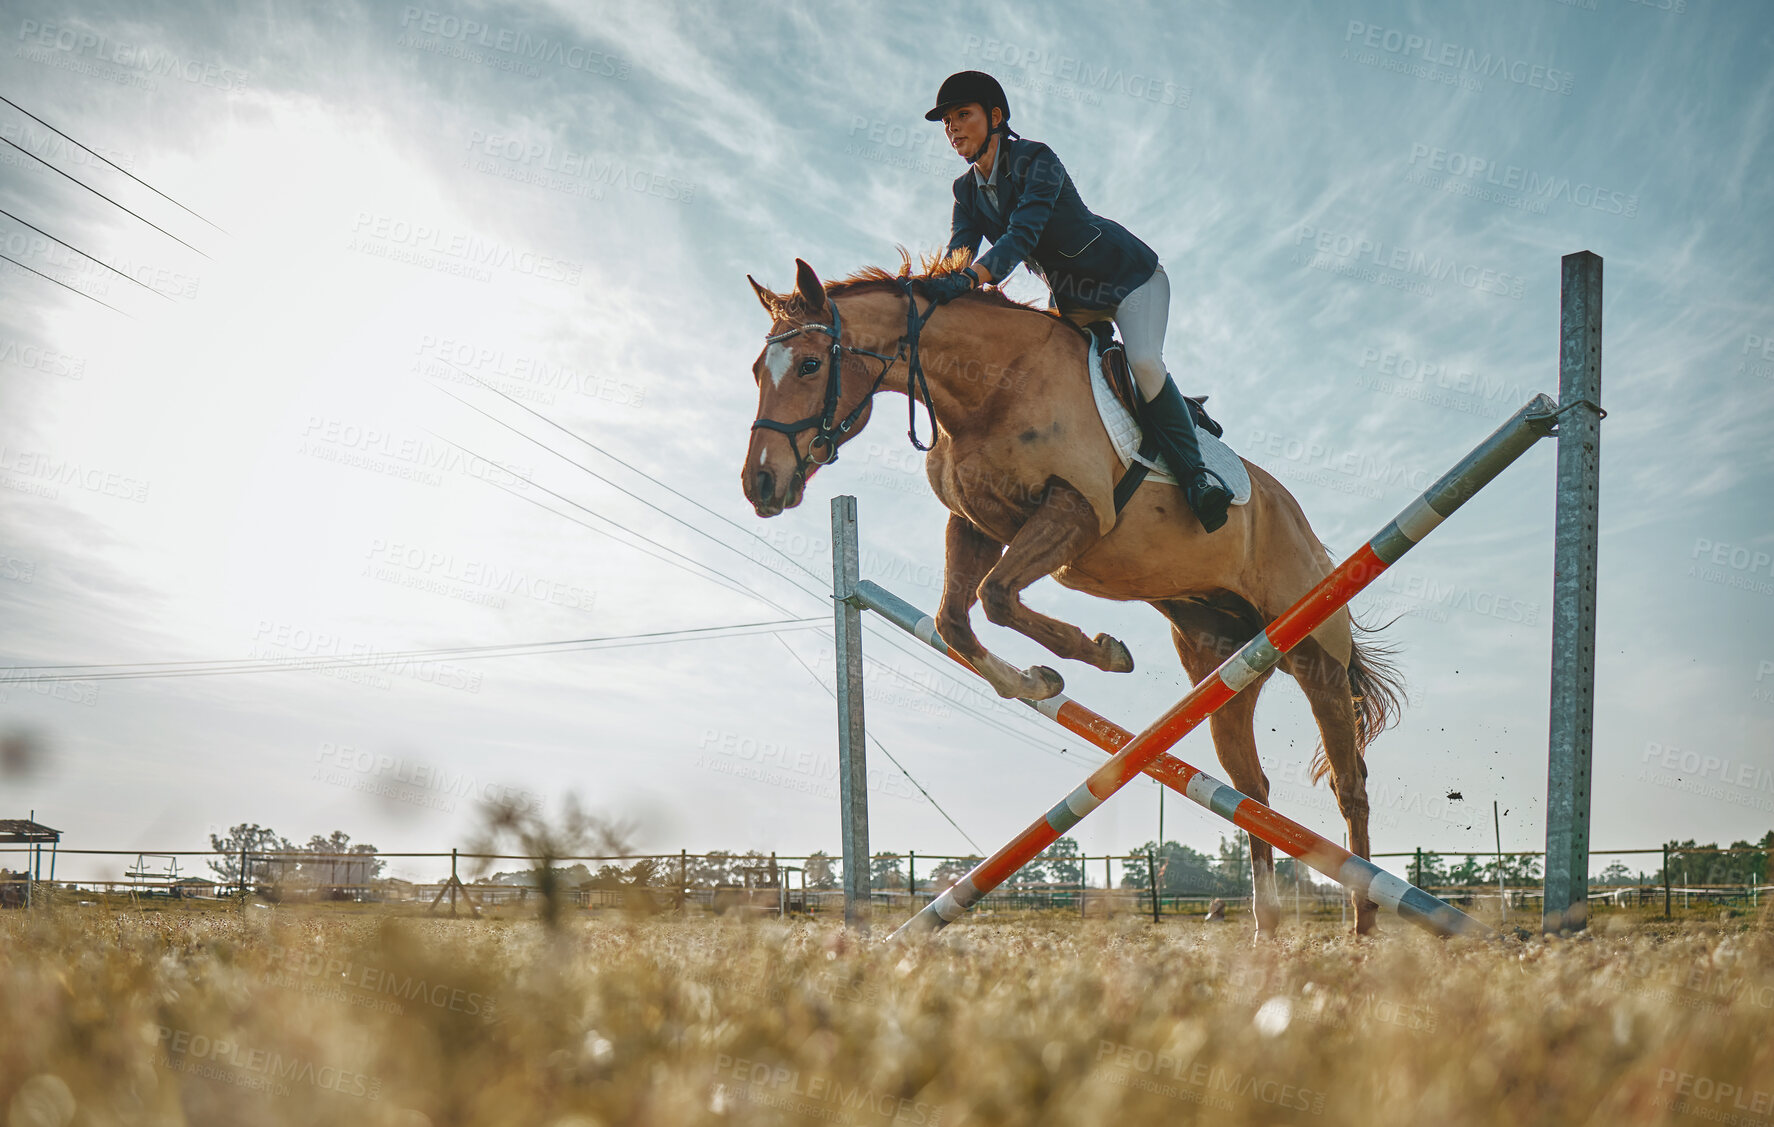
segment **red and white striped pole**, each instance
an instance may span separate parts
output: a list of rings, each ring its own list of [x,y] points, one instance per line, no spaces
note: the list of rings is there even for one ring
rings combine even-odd
[[[1052,809],[948,889],[892,934],[895,939],[933,931],[953,922],[1140,773],[1192,729],[1262,675],[1543,436],[1551,432],[1558,407],[1542,393],[1525,405],[1361,548],[1199,684],[1162,717],[1119,750]],[[1411,890],[1409,884],[1374,867],[1365,891],[1370,899],[1396,912]],[[1195,798],[1230,817],[1236,811],[1220,809],[1225,800],[1250,802],[1231,788],[1198,773],[1189,781],[1204,791],[1211,782],[1215,792]]]
[[[1371,898],[1377,882],[1382,891],[1399,879],[1315,831],[1288,818],[1187,763],[1164,752],[1143,769],[1145,774],[1360,895]],[[1419,888],[1406,884],[1395,898],[1382,895],[1375,901],[1391,907],[1402,918],[1444,936],[1463,934],[1489,935],[1493,929]],[[1135,738],[1134,734],[1062,693],[1043,701],[1021,701],[1112,756]],[[932,617],[869,580],[855,584],[855,600],[917,637],[970,672],[978,672],[938,634]]]

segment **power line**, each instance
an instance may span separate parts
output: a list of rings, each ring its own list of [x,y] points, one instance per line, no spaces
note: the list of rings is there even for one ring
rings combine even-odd
[[[865,730],[865,735],[875,747],[893,763],[957,832],[980,854],[985,852],[958,824],[894,756],[885,747],[874,735]],[[784,640],[777,636],[777,641],[788,651],[790,655],[827,694],[836,700],[835,690],[829,688]]]
[[[33,268],[0,252],[0,259],[10,262],[16,266],[84,297],[133,320],[132,316],[102,300],[81,290]]]
[[[4,209],[0,209],[0,215],[4,215],[51,240],[62,245],[136,285],[170,302],[171,298],[110,265],[97,257],[64,240],[54,236]]]
[[[551,419],[481,378],[446,360],[443,363],[537,418],[614,462],[714,517],[740,533],[761,543],[801,570],[818,583],[823,578],[752,531],[744,528],[701,502],[628,462],[574,431]]]
[[[300,669],[346,668],[449,658],[460,661],[527,656],[738,637],[796,629],[808,629],[827,625],[824,619],[805,618],[551,641],[386,652],[334,657],[256,659],[0,667],[0,683],[118,680],[253,673]],[[74,670],[82,672],[39,674],[38,670]]]
[[[742,596],[756,598],[754,594],[687,556],[683,558],[687,563],[624,540],[605,530],[597,527],[567,513],[558,511],[535,499],[502,484],[488,481],[514,497],[536,506],[546,512],[578,525],[595,534],[613,540],[617,543],[674,567],[696,578],[703,579]],[[601,514],[593,514],[632,535],[640,535]],[[706,570],[709,574],[695,570],[689,565]]]
[[[540,447],[576,468],[613,487],[649,508],[684,526],[752,563],[761,565],[761,561],[755,559],[734,546],[714,537],[706,531],[642,496],[615,483],[562,453],[548,444],[499,419],[483,409],[465,400],[444,388],[438,387],[445,394],[529,442]],[[681,497],[685,496],[646,472],[639,470],[557,423],[468,372],[444,360],[444,363],[543,421],[634,471],[654,484],[666,489]],[[929,669],[938,676],[949,682],[967,687],[945,667],[938,664],[921,649],[916,649],[909,646],[893,633],[881,633],[874,636],[917,663]],[[804,566],[757,535],[735,525],[692,500],[691,502],[761,543],[799,568],[817,582],[820,578]],[[828,603],[831,597],[828,592],[809,590],[792,576],[771,571],[772,576],[785,580],[802,592]],[[1004,730],[1001,722],[976,709],[956,701],[958,707],[991,726]],[[741,584],[753,597],[785,614],[789,611],[779,603],[747,585]],[[610,520],[584,506],[533,482],[529,483],[603,520]],[[1033,724],[1032,720],[1019,711],[1013,711],[1009,714],[1017,719]],[[451,443],[462,449],[467,450],[458,443]],[[437,435],[443,441],[448,442],[452,441]],[[1023,739],[1027,741],[1031,738],[1024,734]]]
[[[69,142],[88,152],[99,160],[190,214],[224,234],[229,234],[227,231],[198,213],[114,163],[100,153],[83,144],[5,97],[0,95],[0,102],[7,104]]]
[[[52,171],[98,196],[170,238],[198,254],[207,260],[210,256],[163,228],[63,170],[59,168],[7,138],[0,137],[0,140]]]
[[[611,524],[661,550],[710,571],[714,570],[662,543],[617,522],[574,500],[531,479],[524,479],[527,485],[540,490],[590,515]],[[427,430],[432,436],[492,465],[491,460],[452,440]],[[782,613],[789,613],[787,609],[774,601],[752,590],[751,595]]]
[[[437,390],[502,427],[548,452],[629,497],[666,516],[713,543],[754,563],[758,562],[735,546],[726,542],[580,463],[547,444],[440,386]]]
[[[958,700],[948,701],[965,711],[970,711],[977,720],[1012,738],[1017,739],[1057,758],[1071,759],[1066,749],[1032,739],[1027,735],[999,722],[992,716],[970,708]],[[926,692],[931,692],[931,687],[920,683],[881,659],[864,652],[865,661],[873,663],[877,669],[911,686]]]

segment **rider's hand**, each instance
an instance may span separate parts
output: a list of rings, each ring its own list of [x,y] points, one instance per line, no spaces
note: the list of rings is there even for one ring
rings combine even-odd
[[[960,271],[924,280],[923,286],[926,296],[936,304],[945,304],[978,285],[978,277],[970,267]]]

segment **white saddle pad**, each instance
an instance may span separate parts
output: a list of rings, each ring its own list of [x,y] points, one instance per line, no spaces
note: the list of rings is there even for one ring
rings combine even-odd
[[[1111,389],[1102,368],[1098,347],[1094,335],[1091,341],[1089,358],[1091,387],[1097,408],[1119,459],[1125,469],[1138,459],[1149,467],[1148,480],[1176,484],[1175,478],[1165,469],[1161,459],[1146,461],[1137,457],[1143,435],[1137,421]],[[1248,472],[1242,460],[1227,445],[1207,431],[1197,427],[1196,432],[1204,465],[1219,474],[1233,493],[1232,505],[1243,505],[1249,501],[1252,488]]]

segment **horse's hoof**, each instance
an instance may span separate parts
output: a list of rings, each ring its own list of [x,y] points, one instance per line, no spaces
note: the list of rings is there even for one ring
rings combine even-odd
[[[1047,666],[1033,666],[1027,672],[1029,678],[1037,684],[1037,688],[1028,694],[1025,699],[1034,700],[1046,700],[1058,695],[1064,691],[1064,680],[1058,672]]]
[[[1105,633],[1099,633],[1093,640],[1099,651],[1107,654],[1100,666],[1105,672],[1126,673],[1134,670],[1134,662],[1130,652],[1123,642]]]

